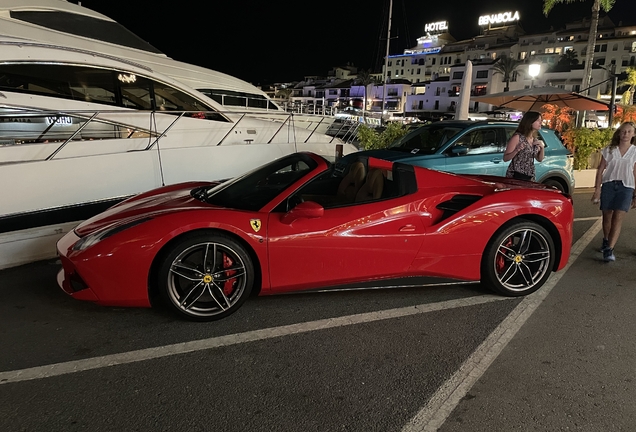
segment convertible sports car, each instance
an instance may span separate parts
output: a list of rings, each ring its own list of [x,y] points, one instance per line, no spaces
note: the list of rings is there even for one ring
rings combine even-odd
[[[237,310],[251,293],[270,294],[313,289],[377,286],[382,281],[416,276],[434,282],[480,282],[505,296],[527,295],[541,287],[552,272],[564,268],[569,258],[572,236],[573,210],[571,197],[550,186],[499,177],[451,174],[369,157],[347,158],[333,164],[313,153],[296,153],[277,160],[226,182],[193,182],[168,186],[135,196],[84,222],[61,239],[57,246],[63,267],[58,276],[58,284],[72,297],[105,305],[147,307],[161,302],[185,318],[203,321],[223,318]]]

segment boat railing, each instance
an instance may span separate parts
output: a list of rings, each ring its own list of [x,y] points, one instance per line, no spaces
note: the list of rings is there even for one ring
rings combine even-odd
[[[182,125],[180,130],[192,140],[190,146],[242,144],[266,144],[286,142],[300,143],[333,142],[332,137],[326,136],[326,131],[333,121],[334,117],[283,112],[261,112],[151,111],[96,110],[73,110],[51,111],[0,106],[0,163],[6,163],[33,160],[50,160],[56,158],[68,145],[79,141],[136,140],[136,145],[129,144],[124,151],[146,151],[157,147],[167,135],[187,118],[198,120],[195,124]],[[25,152],[21,155],[16,155],[14,150],[9,158],[3,155],[2,149],[14,149],[45,144],[49,150]],[[302,134],[296,132],[301,129],[306,131]],[[197,135],[196,131],[208,132]],[[209,143],[200,141],[209,138]]]

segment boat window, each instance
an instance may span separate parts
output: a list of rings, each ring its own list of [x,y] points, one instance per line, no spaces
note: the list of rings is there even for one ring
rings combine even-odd
[[[163,54],[162,52],[134,34],[119,23],[73,13],[60,11],[11,11],[10,14],[12,18],[54,30],[75,35],[137,49],[158,54]]]
[[[103,69],[62,65],[24,64],[2,64],[0,68],[0,89],[11,91],[21,92],[108,104],[112,105],[116,104],[116,88],[111,71]]]
[[[205,105],[200,101],[193,97],[171,86],[158,82],[154,82],[154,90],[156,105],[156,109],[164,111],[188,111],[184,114],[189,117],[204,118],[211,120],[223,121],[227,121],[224,117],[217,113],[213,112],[212,108]]]
[[[147,79],[133,74],[117,73],[117,80],[119,83],[120,94],[118,94],[118,104],[128,108],[144,110],[152,110],[153,108],[151,92],[151,82]]]
[[[212,89],[196,89],[199,91],[224,106],[237,106],[249,108],[255,108],[273,110],[279,110],[278,106],[264,96],[263,95],[232,91],[228,90]]]
[[[132,73],[94,67],[54,64],[15,63],[11,64],[0,64],[0,90],[26,93],[98,103],[142,110],[186,111],[185,116],[211,120],[224,121],[228,120],[194,97],[174,87]]]

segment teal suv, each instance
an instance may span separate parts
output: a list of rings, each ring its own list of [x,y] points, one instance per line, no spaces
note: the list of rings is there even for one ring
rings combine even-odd
[[[503,155],[507,142],[516,130],[518,123],[507,121],[457,121],[453,120],[432,123],[413,130],[383,150],[369,150],[348,155],[352,157],[362,154],[447,172],[465,174],[479,174],[505,176],[509,162],[503,162]],[[541,163],[535,161],[537,182],[553,186],[570,195],[574,190],[573,155],[563,144],[553,130],[542,127],[539,131],[539,138],[545,142],[545,158]]]

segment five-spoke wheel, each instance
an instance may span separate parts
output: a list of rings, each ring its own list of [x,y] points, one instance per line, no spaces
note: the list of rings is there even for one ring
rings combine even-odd
[[[528,221],[522,221],[504,227],[491,240],[482,259],[482,282],[501,294],[509,296],[518,296],[530,294],[542,286],[550,275],[554,265],[555,256],[555,248],[551,237],[545,229],[536,223]]]
[[[158,286],[160,294],[165,303],[179,314],[193,320],[206,321],[219,319],[227,316],[236,311],[250,294],[254,278],[253,266],[250,257],[240,244],[226,235],[206,233],[186,237],[173,246],[164,259],[159,269]]]

